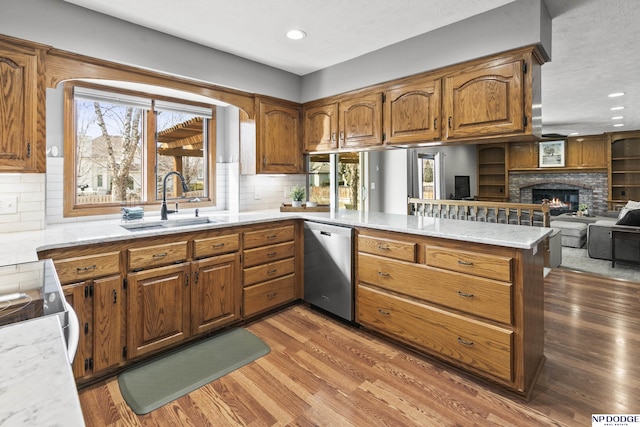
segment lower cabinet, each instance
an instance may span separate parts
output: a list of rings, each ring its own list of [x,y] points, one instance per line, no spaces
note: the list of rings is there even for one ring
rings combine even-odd
[[[190,288],[191,300],[191,333],[194,335],[210,331],[240,319],[241,298],[240,279],[240,256],[237,252],[192,262],[191,267],[193,281]]]
[[[147,354],[175,344],[182,341],[190,336],[190,317],[189,262],[175,265],[155,268],[138,272],[128,273],[127,278],[129,299],[127,352],[129,357],[133,358]]]
[[[544,333],[543,268],[542,250],[518,249],[364,229],[359,229],[357,235],[356,276],[356,321],[366,328],[393,339],[526,396],[531,390],[544,360]]]
[[[126,302],[123,290],[121,277],[117,275],[63,286],[65,297],[78,316],[80,331],[78,346],[72,369],[77,380],[83,380],[108,369],[122,364],[125,360],[124,348],[125,344],[125,312]]]

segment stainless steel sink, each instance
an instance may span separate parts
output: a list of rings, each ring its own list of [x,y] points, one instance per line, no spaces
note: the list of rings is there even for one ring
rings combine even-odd
[[[120,226],[131,232],[143,231],[155,229],[170,229],[205,224],[218,223],[219,221],[206,217],[193,217],[191,218],[186,218],[170,220],[164,220],[141,222],[121,224]]]

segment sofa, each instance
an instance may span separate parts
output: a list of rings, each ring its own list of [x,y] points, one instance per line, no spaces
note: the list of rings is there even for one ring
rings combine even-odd
[[[637,229],[640,225],[640,202],[634,202],[630,201],[620,212],[617,218],[605,219],[601,219],[588,225],[587,232],[587,248],[589,257],[600,259],[611,260],[611,231],[612,227],[623,228],[627,227]],[[616,258],[623,260],[638,261],[640,253],[639,245],[639,241],[621,240],[617,240],[616,247]]]

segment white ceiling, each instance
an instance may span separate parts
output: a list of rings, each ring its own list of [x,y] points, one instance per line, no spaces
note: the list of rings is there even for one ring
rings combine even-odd
[[[80,6],[297,74],[304,75],[506,4],[514,0],[324,0],[320,1],[282,0],[179,0],[64,0]],[[553,21],[552,44],[552,61],[542,66],[542,89],[543,133],[567,135],[574,132],[585,135],[622,130],[640,130],[640,24],[640,0],[545,0]],[[290,41],[283,36],[291,28],[303,29],[310,35],[302,41]],[[626,92],[625,96],[613,100],[606,96],[613,92]],[[625,106],[624,111],[612,112],[610,108],[618,105]],[[625,127],[613,127],[613,123],[623,123]],[[624,119],[611,120],[616,115]]]

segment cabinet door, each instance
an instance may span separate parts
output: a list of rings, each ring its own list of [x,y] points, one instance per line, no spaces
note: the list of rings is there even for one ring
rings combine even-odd
[[[539,163],[538,154],[538,145],[534,142],[513,142],[508,144],[509,163],[508,168],[509,170],[518,169],[530,169],[537,168]]]
[[[86,376],[91,376],[93,372],[92,366],[93,348],[93,307],[89,296],[91,281],[72,284],[64,286],[63,290],[66,300],[74,309],[78,318],[79,328],[79,339],[76,354],[72,366],[73,374],[76,379],[80,379]]]
[[[0,45],[0,100],[0,153],[0,171],[26,171],[33,170],[36,165],[35,158],[36,149],[38,101],[37,76],[37,56],[4,48]]]
[[[240,256],[236,253],[225,255],[193,262],[192,267],[193,284],[191,286],[191,330],[194,335],[209,331],[239,319],[240,315],[241,293],[242,286],[239,273],[240,267]]]
[[[525,131],[523,99],[524,101],[523,68],[521,59],[505,63],[487,64],[471,68],[461,73],[446,77],[444,86],[445,110],[447,121],[447,138],[459,138],[516,133]]]
[[[339,105],[339,148],[360,148],[372,146],[382,145],[382,93],[376,93],[355,98],[342,100]]]
[[[430,141],[440,138],[441,123],[439,123],[440,112],[441,80],[428,80],[419,83],[407,84],[400,86],[386,92],[384,121],[385,137],[385,144],[391,144]]]
[[[124,361],[123,352],[126,331],[125,324],[125,302],[122,290],[122,281],[119,275],[93,280],[89,280],[64,286],[64,293],[67,301],[74,309],[78,318],[80,331],[78,347],[72,367],[76,379],[88,378],[101,371],[116,366]]]
[[[126,305],[120,275],[95,280],[93,284],[93,359],[94,374],[118,364],[124,360],[123,351],[125,344],[125,323],[124,318]]]
[[[157,268],[130,274],[128,276],[128,353],[131,358],[149,353],[179,342],[183,340],[189,336],[189,263]]]
[[[607,168],[606,142],[603,135],[593,135],[595,136],[574,137],[568,138],[566,144],[566,154],[565,167],[596,168]]]
[[[330,151],[338,148],[337,135],[337,103],[331,104],[305,109],[304,114],[304,152]]]
[[[303,173],[303,158],[301,146],[300,109],[261,101],[259,105],[259,134],[257,142],[258,173]]]

